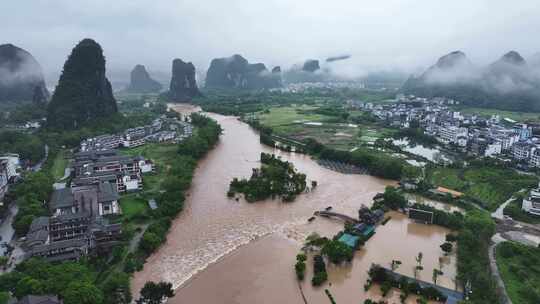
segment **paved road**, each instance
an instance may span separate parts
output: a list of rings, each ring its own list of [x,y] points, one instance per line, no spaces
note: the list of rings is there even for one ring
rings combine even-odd
[[[499,232],[492,237],[492,244],[490,245],[488,253],[489,253],[490,266],[491,272],[495,279],[498,286],[498,289],[500,293],[502,302],[504,304],[513,304],[507,293],[504,283],[502,279],[496,263],[495,249],[498,244],[507,240],[501,237]]]
[[[142,228],[141,229],[141,231],[136,233],[134,237],[132,239],[129,244],[128,251],[129,253],[135,252],[142,237],[147,228],[148,228],[149,224],[145,224],[138,227]]]
[[[510,203],[516,199],[512,197],[499,206],[495,212],[491,213],[491,217],[494,218],[501,220],[504,220],[504,214],[503,212],[505,207]]]
[[[46,161],[48,157],[49,153],[49,146],[46,144],[45,143],[44,150],[45,148],[45,153],[44,158],[31,168],[32,171],[36,172],[40,171],[43,165]]]
[[[10,243],[14,235],[14,230],[12,226],[12,223],[18,211],[18,208],[16,204],[11,204],[8,211],[6,216],[0,224],[0,238],[1,236],[0,244]],[[0,257],[6,254],[6,246],[0,246]]]

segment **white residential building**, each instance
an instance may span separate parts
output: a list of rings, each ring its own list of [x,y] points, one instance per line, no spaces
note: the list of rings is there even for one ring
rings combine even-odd
[[[536,146],[536,147],[532,149],[530,156],[529,163],[530,166],[535,167],[540,167],[540,147]]]
[[[139,160],[139,168],[142,174],[146,173],[153,172],[154,170],[154,166],[152,161],[150,160],[143,159]]]
[[[502,144],[500,141],[496,140],[491,143],[487,144],[484,154],[487,157],[501,154],[502,150]]]
[[[456,142],[459,147],[466,147],[468,143],[468,137],[466,136],[460,136],[457,138],[457,142]]]
[[[7,163],[6,168],[8,179],[10,179],[13,177],[17,177],[21,175],[18,171],[20,168],[20,159],[18,154],[6,154],[2,156],[0,156],[0,161],[6,161]]]
[[[8,173],[7,174],[8,161],[6,160],[0,160],[0,206],[3,205],[3,199],[9,188],[8,184],[9,180]]]
[[[515,143],[512,147],[512,156],[517,160],[527,160],[530,158],[532,150],[535,146],[529,143],[523,142],[517,142],[519,143]]]
[[[523,200],[522,205],[522,210],[528,213],[540,216],[540,185],[539,183],[539,187],[532,190],[531,191],[528,197]]]
[[[458,142],[458,138],[463,136],[466,137],[468,136],[468,129],[466,128],[454,126],[440,126],[438,130],[438,137],[440,141],[446,144],[451,143],[456,143]]]
[[[130,148],[132,148],[144,145],[145,143],[145,139],[146,138],[133,135],[127,134],[124,137],[123,141],[122,143],[123,147]]]

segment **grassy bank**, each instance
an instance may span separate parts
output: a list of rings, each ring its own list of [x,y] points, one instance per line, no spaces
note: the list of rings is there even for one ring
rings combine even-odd
[[[68,160],[66,157],[66,150],[62,149],[58,151],[54,157],[51,169],[51,173],[56,182],[57,181],[63,177],[65,173],[65,169],[67,168],[68,164]]]
[[[496,249],[497,264],[506,288],[507,292],[513,303],[528,304],[535,304],[540,303],[540,249],[512,242],[505,242],[498,245]]]

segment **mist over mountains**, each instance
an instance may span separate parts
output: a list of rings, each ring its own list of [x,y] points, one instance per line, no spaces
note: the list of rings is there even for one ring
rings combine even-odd
[[[130,83],[128,87],[127,86],[127,91],[131,93],[153,93],[158,92],[162,89],[162,85],[157,81],[153,79],[147,71],[144,65],[137,64],[133,69],[130,74]]]
[[[152,78],[141,64],[131,72],[108,71],[112,86],[117,90],[127,89],[133,92],[159,92],[162,86],[169,85],[172,75],[174,87],[168,92],[176,99],[186,100],[198,94],[197,87],[253,90],[279,88],[290,83],[315,82],[341,82],[366,84],[372,88],[401,88],[399,92],[424,97],[444,97],[453,98],[468,106],[497,108],[508,110],[531,111],[540,111],[540,53],[536,53],[527,60],[516,51],[510,51],[488,65],[476,65],[463,51],[454,51],[439,58],[437,62],[421,73],[407,78],[403,70],[398,69],[366,68],[359,63],[362,59],[349,54],[323,57],[323,59],[307,59],[291,66],[269,68],[263,63],[251,63],[241,55],[217,58],[210,61],[208,70],[201,69],[190,63],[192,67],[186,68],[187,72],[174,75],[159,70],[153,71]],[[26,51],[10,44],[0,45],[0,101],[20,101],[38,99],[44,101],[49,97],[40,64]],[[125,81],[131,77],[131,82]]]
[[[38,102],[44,102],[48,98],[49,94],[46,88],[42,68],[35,58],[29,52],[11,44],[0,45],[0,102],[15,101],[30,101],[35,100]]]
[[[274,67],[270,72],[263,63],[251,63],[240,55],[236,54],[230,57],[218,58],[212,60],[206,75],[206,88],[249,89],[265,89],[281,87],[281,67]]]
[[[534,64],[529,64],[517,51],[511,51],[505,54],[496,61],[486,66],[475,66],[462,51],[455,51],[441,57],[436,63],[419,76],[411,76],[402,87],[402,93],[416,95],[422,97],[447,97],[456,99],[467,105],[482,107],[490,107],[508,110],[540,110],[540,70],[535,58],[533,58]]]

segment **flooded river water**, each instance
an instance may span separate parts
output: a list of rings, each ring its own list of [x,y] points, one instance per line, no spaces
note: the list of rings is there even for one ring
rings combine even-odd
[[[257,133],[245,124],[232,117],[210,114],[223,127],[224,133],[218,145],[199,163],[184,210],[174,221],[165,244],[147,260],[143,270],[135,274],[132,285],[135,296],[145,282],[162,280],[173,282],[177,294],[168,303],[304,303],[294,276],[295,256],[307,236],[313,231],[331,237],[343,227],[343,222],[320,218],[308,224],[307,219],[312,216],[314,211],[333,205],[334,211],[355,216],[361,204],[370,205],[374,195],[395,182],[364,175],[345,175],[321,167],[308,156],[278,151],[261,145]],[[374,237],[355,256],[353,263],[341,266],[328,266],[329,284],[322,288],[312,288],[310,282],[311,275],[309,267],[305,282],[301,286],[308,303],[329,303],[323,288],[329,288],[338,303],[358,303],[366,297],[363,287],[371,263],[379,263],[388,266],[393,258],[403,261],[398,272],[412,276],[416,255],[420,252],[424,254],[423,265],[425,270],[419,275],[422,280],[431,281],[432,271],[442,263],[444,275],[437,282],[453,289],[455,273],[455,255],[441,259],[442,253],[439,247],[448,231],[443,228],[412,223],[403,214],[391,213],[392,219],[384,226],[379,227]],[[260,152],[270,152],[280,155],[283,159],[293,162],[299,171],[307,174],[309,185],[311,180],[318,181],[318,187],[313,191],[299,196],[292,204],[269,200],[250,204],[242,200],[238,201],[226,197],[229,183],[234,177],[249,177],[253,168],[259,166]],[[182,112],[194,110],[192,106],[180,105],[173,108]],[[377,297],[378,288],[373,287],[368,296]]]

